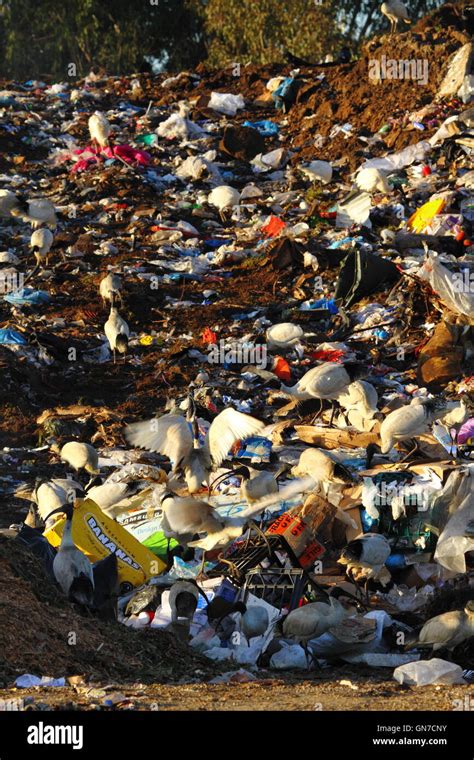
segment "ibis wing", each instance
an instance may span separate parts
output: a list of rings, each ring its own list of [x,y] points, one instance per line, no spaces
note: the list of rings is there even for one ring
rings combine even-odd
[[[109,318],[104,326],[104,332],[109,343],[111,347],[115,346],[115,340],[117,333],[116,327],[113,321]]]
[[[314,379],[311,386],[318,396],[335,396],[347,387],[348,383],[348,376],[342,365],[331,363],[326,363],[320,367],[321,371]]]
[[[232,446],[236,441],[245,439],[262,431],[264,427],[263,423],[250,415],[244,414],[235,410],[231,407],[221,412],[213,421],[209,429],[205,442],[205,449],[209,453],[214,465],[218,466],[223,462]]]
[[[161,417],[128,425],[125,430],[125,438],[130,445],[156,452],[168,457],[172,461],[174,468],[185,457],[189,454],[193,446],[193,437],[189,426],[185,419],[179,415],[168,414]]]
[[[435,617],[428,621],[423,627],[419,636],[419,644],[447,643],[455,636],[458,631],[460,623],[460,616],[455,614],[450,615],[446,613]]]

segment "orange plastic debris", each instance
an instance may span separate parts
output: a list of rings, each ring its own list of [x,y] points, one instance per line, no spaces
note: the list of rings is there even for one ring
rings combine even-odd
[[[262,232],[268,237],[275,237],[287,226],[280,218],[275,216],[271,216],[269,222],[265,226],[261,228]]]
[[[208,345],[211,344],[216,344],[217,342],[217,334],[212,331],[209,327],[206,327],[203,332],[202,335],[202,342]]]
[[[291,370],[288,362],[283,358],[278,355],[275,359],[275,364],[273,370],[274,374],[282,381],[287,382],[291,380]]]

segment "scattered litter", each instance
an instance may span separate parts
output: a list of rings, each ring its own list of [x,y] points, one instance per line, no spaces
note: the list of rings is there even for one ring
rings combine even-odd
[[[134,709],[140,698],[123,685],[135,676],[164,682],[261,683],[265,671],[299,671],[338,683],[350,700],[364,692],[357,675],[392,669],[401,685],[461,684],[463,671],[471,671],[474,653],[474,147],[472,44],[461,29],[442,22],[441,9],[427,30],[423,25],[373,38],[353,59],[349,50],[310,65],[287,51],[289,66],[243,64],[239,74],[201,67],[170,76],[169,73],[111,76],[92,72],[85,80],[6,82],[0,95],[0,571],[9,580],[1,586],[1,682],[23,688],[67,685],[56,675],[81,672],[96,710]],[[425,87],[404,79],[393,84],[380,70],[376,87],[366,72],[378,55],[411,59],[416,49],[431,69]],[[85,695],[80,683],[67,682],[70,690]],[[98,678],[124,678],[106,687]],[[77,631],[79,647],[65,643]]]

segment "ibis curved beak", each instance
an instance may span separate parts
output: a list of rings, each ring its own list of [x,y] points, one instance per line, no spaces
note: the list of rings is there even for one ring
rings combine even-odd
[[[209,492],[211,493],[215,485],[225,480],[231,476],[245,477],[247,474],[246,468],[241,467],[234,470],[229,470],[216,478],[210,483],[209,488]]]

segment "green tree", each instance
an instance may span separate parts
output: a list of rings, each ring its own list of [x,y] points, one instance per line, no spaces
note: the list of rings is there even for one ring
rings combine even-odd
[[[386,20],[379,11],[381,0],[0,0],[0,76],[19,79],[52,77],[63,81],[70,73],[69,65],[74,63],[78,77],[87,74],[93,65],[103,66],[111,74],[128,74],[140,68],[145,58],[157,60],[169,70],[176,71],[193,66],[204,59],[209,66],[223,66],[234,62],[261,64],[285,60],[285,50],[314,62],[322,60],[326,54],[337,52],[344,43],[355,47],[364,38],[387,28]],[[442,4],[442,0],[413,0],[407,5],[414,21],[427,11]]]
[[[284,51],[289,50],[297,56],[316,61],[333,52],[341,43],[343,39],[337,25],[337,3],[333,0],[325,0],[321,3],[310,0],[250,0],[211,0],[202,5],[205,21],[206,40],[209,54],[207,62],[211,65],[222,66],[232,62],[260,64],[284,60]]]
[[[5,0],[1,5],[0,37],[4,42],[0,55],[0,74],[9,77],[26,78],[50,75],[65,80],[70,64],[75,64],[78,76],[85,75],[93,65],[104,66],[110,73],[123,74],[135,71],[142,64],[145,57],[167,60],[172,68],[184,68],[197,62],[205,53],[202,38],[201,21],[186,0]]]

